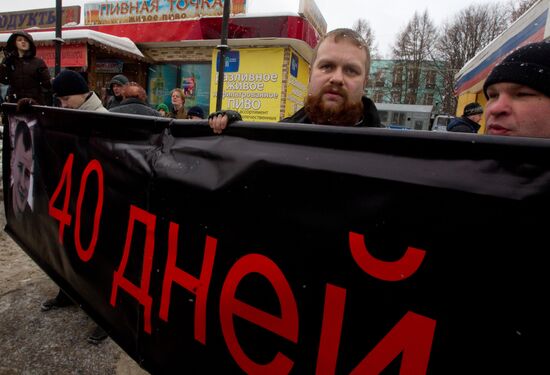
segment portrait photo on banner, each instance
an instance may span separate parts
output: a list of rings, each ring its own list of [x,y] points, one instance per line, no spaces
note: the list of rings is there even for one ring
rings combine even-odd
[[[34,161],[34,143],[33,130],[34,126],[37,122],[35,118],[27,116],[10,116],[9,121],[9,132],[11,151],[10,166],[11,170],[10,179],[10,189],[11,203],[15,217],[18,218],[22,217],[25,212],[31,212],[33,209],[33,183]]]

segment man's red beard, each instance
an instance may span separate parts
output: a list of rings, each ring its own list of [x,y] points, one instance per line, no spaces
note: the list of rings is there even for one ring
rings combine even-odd
[[[342,96],[343,104],[336,107],[329,107],[325,105],[322,98],[323,94],[330,92],[327,88],[320,93],[313,95],[308,95],[305,102],[305,110],[313,124],[319,124],[343,126],[353,126],[359,122],[363,116],[363,103],[360,101],[354,103],[350,102],[346,92],[340,91],[337,93]]]

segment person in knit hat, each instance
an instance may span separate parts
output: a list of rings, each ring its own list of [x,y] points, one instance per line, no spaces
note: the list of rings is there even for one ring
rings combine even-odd
[[[110,80],[107,92],[112,96],[109,97],[105,106],[109,110],[117,106],[122,102],[123,98],[123,87],[129,83],[129,79],[125,76],[121,74],[116,75]]]
[[[169,109],[167,105],[163,103],[161,103],[156,106],[156,110],[159,112],[162,117],[169,117]]]
[[[483,109],[481,105],[477,102],[473,102],[466,105],[462,116],[451,120],[447,126],[447,131],[452,132],[472,133],[476,133],[479,131],[480,127],[479,123],[482,119]]]
[[[88,85],[81,74],[70,70],[64,70],[55,77],[52,83],[53,90],[62,107],[89,111],[108,112],[97,95],[89,89]],[[41,309],[43,312],[74,305],[74,303],[68,295],[60,288],[58,293],[55,297],[48,299],[41,304]],[[108,337],[107,333],[99,326],[96,326],[89,335],[88,342],[96,344]]]
[[[204,113],[203,109],[199,106],[194,106],[190,108],[187,113],[187,118],[190,119],[204,119]]]
[[[532,43],[518,49],[510,54],[499,64],[495,66],[484,83],[483,90],[488,101],[485,109],[487,134],[494,135],[536,137],[550,138],[550,40],[536,43]]]
[[[74,71],[68,70],[64,70],[55,77],[52,84],[53,90],[62,107],[76,109],[91,111],[108,112],[103,106],[98,96],[92,91],[90,91],[88,86],[82,75]]]

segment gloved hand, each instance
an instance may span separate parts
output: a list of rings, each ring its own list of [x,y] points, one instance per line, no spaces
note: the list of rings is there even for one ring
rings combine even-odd
[[[22,98],[17,101],[16,113],[24,113],[30,111],[30,109],[33,105],[37,105],[38,103],[37,101],[31,98]]]
[[[7,66],[11,64],[16,57],[17,56],[17,52],[15,51],[10,51],[4,50],[4,57],[2,61],[2,64]]]
[[[239,112],[229,110],[213,112],[208,117],[209,125],[216,134],[221,134],[224,129],[230,124],[236,121],[242,121],[242,118]]]

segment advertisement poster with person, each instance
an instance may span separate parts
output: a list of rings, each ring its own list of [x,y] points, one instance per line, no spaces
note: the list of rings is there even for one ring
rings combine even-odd
[[[211,77],[211,64],[199,64],[185,64],[180,66],[181,79],[180,87],[183,91],[186,99],[185,104],[186,108],[190,108],[196,106],[201,107],[205,113],[209,113]]]
[[[166,65],[153,65],[149,67],[148,95],[149,103],[155,106],[162,103],[170,106],[171,100],[170,94],[172,89],[176,87],[178,66],[167,63]]]

